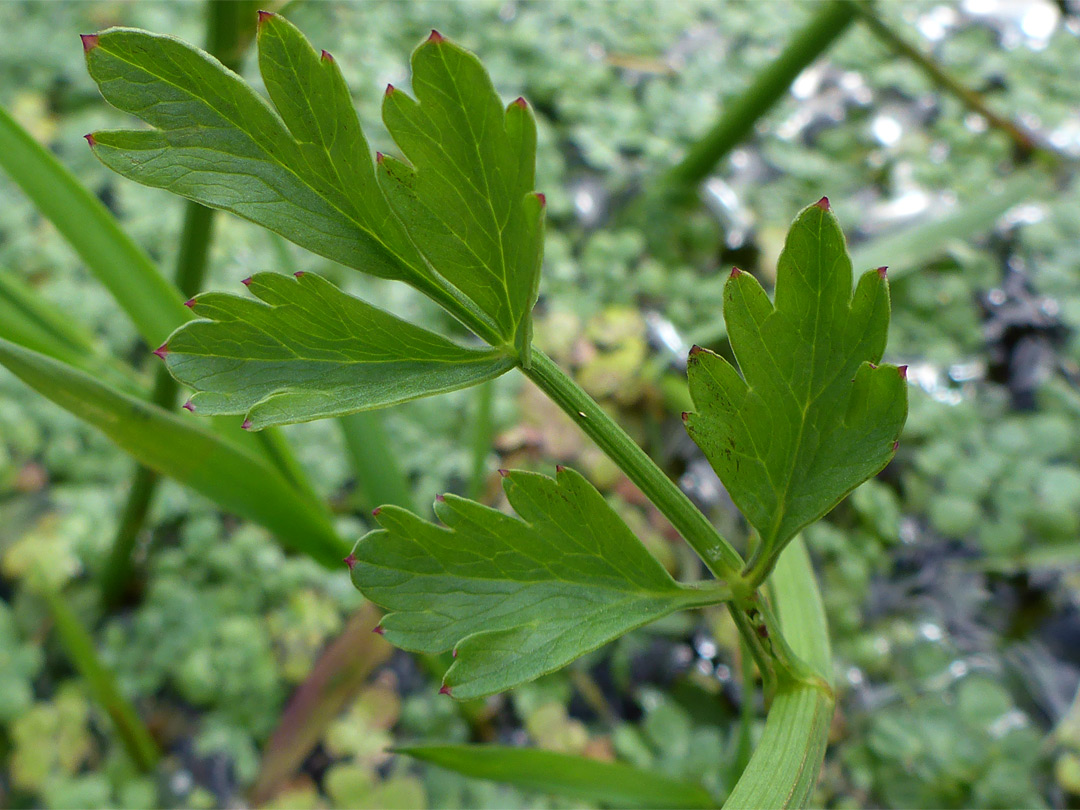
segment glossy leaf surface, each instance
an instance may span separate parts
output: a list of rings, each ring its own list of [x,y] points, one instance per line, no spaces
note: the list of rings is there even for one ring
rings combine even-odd
[[[704,808],[716,806],[714,800],[700,784],[637,768],[625,763],[599,761],[580,756],[536,749],[489,745],[418,745],[395,749],[399,752],[467,776],[507,783],[526,790],[617,807],[636,808]]]
[[[464,387],[495,377],[513,367],[513,361],[497,350],[466,348],[348,295],[323,278],[309,273],[297,277],[261,272],[247,281],[248,290],[260,300],[223,293],[202,294],[192,301],[192,310],[199,319],[182,327],[169,338],[164,359],[171,373],[181,382],[196,390],[191,406],[200,414],[245,414],[251,429],[328,417],[377,408]]]
[[[724,314],[731,343],[742,375],[721,356],[696,348],[691,353],[688,374],[695,413],[687,415],[687,429],[706,455],[740,509],[761,536],[763,554],[770,559],[803,527],[821,517],[860,483],[883,469],[892,457],[906,417],[907,401],[904,370],[892,365],[878,365],[885,347],[889,316],[889,294],[884,269],[865,272],[852,295],[852,270],[840,226],[824,200],[805,209],[795,220],[779,260],[775,306],[754,277],[734,271],[724,290]]]
[[[555,479],[522,471],[507,472],[503,482],[508,500],[520,517],[513,517],[472,501],[450,495],[436,505],[436,514],[445,526],[434,525],[396,507],[383,507],[376,518],[382,528],[363,537],[355,551],[352,579],[365,596],[389,612],[381,624],[387,640],[407,650],[435,653],[455,649],[456,657],[443,682],[456,698],[473,698],[501,691],[556,669],[636,627],[683,608],[723,601],[724,589],[679,586],[650,554],[594,488],[576,472],[562,469]]]

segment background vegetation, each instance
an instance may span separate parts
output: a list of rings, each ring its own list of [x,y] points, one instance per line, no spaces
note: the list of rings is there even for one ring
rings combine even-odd
[[[640,227],[640,195],[697,142],[818,7],[800,3],[293,3],[283,12],[342,65],[372,143],[388,144],[376,103],[386,82],[407,87],[407,54],[433,26],[480,54],[506,99],[524,94],[539,112],[538,187],[548,195],[549,224],[537,341],[620,419],[734,538],[746,535],[718,482],[682,430],[686,350],[692,342],[723,349],[720,290],[733,262],[767,282],[792,214],[825,193],[848,232],[858,268],[889,264],[894,304],[889,360],[910,364],[911,415],[896,461],[807,534],[830,618],[840,704],[815,805],[952,807],[1075,806],[1080,802],[1080,393],[1080,240],[1073,162],[1080,154],[1080,19],[1071,3],[964,2],[883,4],[884,32],[858,20],[708,175],[699,203]],[[667,619],[590,655],[566,670],[487,702],[457,704],[437,694],[441,663],[391,651],[369,632],[375,618],[344,574],[289,551],[271,532],[166,479],[135,534],[134,577],[101,596],[134,474],[133,461],[96,430],[0,369],[0,807],[227,806],[249,798],[280,807],[559,807],[578,803],[458,776],[386,751],[414,741],[496,741],[621,760],[699,782],[722,796],[747,749],[738,719],[764,717],[744,679],[734,629],[721,609]],[[600,488],[675,576],[696,577],[696,564],[662,519],[564,417],[516,374],[486,388],[412,403],[350,427],[323,421],[282,431],[305,477],[331,506],[334,531],[351,540],[366,530],[368,508],[384,500],[428,506],[438,491],[472,492],[498,504],[497,467],[573,464]],[[93,159],[81,135],[130,122],[103,102],[86,74],[77,35],[122,23],[204,42],[204,9],[198,3],[0,3],[0,104],[100,199],[164,272],[178,263],[184,202],[116,178]],[[157,369],[139,330],[23,191],[0,172],[0,288],[29,291],[86,334],[107,365],[148,391]],[[336,268],[237,219],[217,217],[204,288],[236,289],[253,271],[315,269],[368,299],[417,318],[441,318],[411,291]],[[78,624],[151,733],[143,760],[97,678],[78,667]],[[932,58],[1002,118],[990,121],[887,40],[891,30]],[[378,451],[371,432],[383,433],[394,457]],[[394,488],[396,464],[409,486]]]

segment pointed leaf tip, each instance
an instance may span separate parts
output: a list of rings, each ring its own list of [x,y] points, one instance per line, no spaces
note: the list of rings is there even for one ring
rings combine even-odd
[[[683,411],[681,414],[681,418],[684,423],[688,420],[689,416],[689,412]]]
[[[242,280],[241,283],[245,285],[246,286],[250,286],[250,285],[252,281],[252,277],[250,276]]]
[[[92,149],[97,143],[93,133],[89,133],[83,136],[86,140]]]
[[[263,10],[258,10],[257,14],[258,16],[258,23],[261,25],[264,21],[276,15],[272,12]]]
[[[888,270],[887,266],[882,266],[877,268],[877,273],[881,279],[886,279],[887,275],[887,270]]]
[[[905,380],[907,379],[907,375],[908,365],[902,365],[897,367],[898,372],[900,377]]]
[[[373,629],[372,632],[378,635],[382,636],[386,633],[384,629],[381,625],[376,625]]]
[[[542,207],[546,207],[546,195],[540,192],[536,192],[536,197]]]
[[[689,351],[688,355],[691,359],[695,357],[703,351],[702,347],[694,343]]]
[[[305,274],[305,271],[300,270],[302,271],[297,271],[293,273],[294,277],[298,279],[302,278]]]
[[[455,646],[452,651],[452,657],[456,659],[458,655],[458,650]]]
[[[829,200],[827,196],[823,196],[820,200],[815,203],[816,205],[824,211],[830,211],[830,204]]]
[[[164,360],[168,354],[168,348],[167,343],[163,343],[163,344],[153,351],[153,354]]]
[[[376,162],[378,165],[382,164],[385,158],[384,154],[382,152],[376,151]]]
[[[504,478],[508,476],[509,474],[509,470],[501,468],[497,470],[497,471],[500,476]]]
[[[189,399],[181,406],[190,412],[194,413],[196,409],[192,401]]]
[[[384,92],[384,96],[391,96],[395,91],[396,93],[396,88],[390,83],[388,83]]]
[[[736,266],[733,266],[729,278],[734,279],[738,277],[742,273],[741,269]]]
[[[327,51],[324,48],[321,52],[321,58],[323,61],[332,62],[334,61],[333,56]]]
[[[557,473],[561,473],[565,472],[566,468],[564,465],[558,464],[557,464],[555,468]]]
[[[372,517],[376,517],[380,514],[382,510],[381,506],[377,507],[372,510]]]
[[[351,553],[342,560],[348,568],[352,570],[356,563],[356,558],[355,553]]]
[[[440,503],[445,502],[445,496],[442,494],[437,494],[435,497],[436,502]]]
[[[899,441],[894,441],[892,447],[894,454],[897,450],[899,445]]]
[[[87,53],[99,45],[99,36],[96,34],[81,34],[80,37],[84,51]]]
[[[527,109],[528,105],[524,98],[520,96],[514,100],[513,104],[518,107],[522,109]]]
[[[451,687],[446,685],[442,685],[439,691],[439,695],[451,695]]]
[[[246,418],[243,422],[241,426],[242,430],[250,430],[252,426],[252,421],[250,418]]]
[[[195,307],[196,302],[196,298],[191,298],[184,302],[184,306],[190,309]]]
[[[428,38],[426,42],[439,43],[445,41],[445,37],[440,34],[436,29],[432,29]]]

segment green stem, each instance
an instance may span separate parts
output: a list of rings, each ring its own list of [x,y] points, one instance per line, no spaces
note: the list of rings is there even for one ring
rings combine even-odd
[[[59,593],[46,586],[43,593],[53,619],[55,628],[72,664],[87,683],[92,693],[114,722],[117,731],[130,757],[138,769],[145,773],[153,770],[160,758],[160,752],[150,733],[131,705],[122,695],[116,685],[116,676],[102,664],[96,653],[92,637]]]
[[[819,6],[810,22],[796,33],[782,53],[763,70],[740,96],[726,106],[722,115],[710,131],[693,146],[679,163],[668,171],[661,181],[661,187],[675,196],[689,197],[722,159],[751,132],[758,119],[780,100],[800,73],[830,47],[835,40],[848,28],[854,17],[854,8],[846,2],[830,0]]]
[[[157,490],[160,475],[148,468],[138,464],[122,513],[121,521],[102,574],[102,603],[109,608],[119,604],[131,580],[133,569],[132,555]],[[174,274],[175,285],[183,299],[189,298],[199,292],[205,277],[213,232],[214,210],[193,202],[187,202],[184,211],[184,219]],[[210,0],[207,4],[207,42],[209,51],[234,68],[238,63],[241,43],[245,41],[244,26],[253,27],[236,16],[237,8],[247,4]],[[178,385],[163,364],[156,368],[150,402],[169,410],[176,405]],[[273,454],[276,462],[281,460]]]
[[[736,587],[741,583],[739,574],[744,562],[735,549],[715,528],[678,487],[599,405],[539,349],[534,348],[531,366],[521,371],[561,408],[622,470],[669,520],[717,577]]]
[[[474,397],[475,411],[473,415],[473,428],[471,438],[472,466],[468,489],[468,496],[476,500],[482,493],[487,475],[487,460],[491,450],[494,431],[493,415],[494,381],[490,381],[477,386]]]
[[[1029,157],[1037,150],[1033,137],[1014,122],[994,112],[986,103],[980,94],[959,82],[930,57],[907,41],[880,18],[869,4],[855,0],[843,0],[853,13],[858,14],[876,36],[894,52],[910,61],[923,71],[933,83],[958,99],[965,107],[985,118],[989,125],[1007,135],[1012,141],[1021,159]]]
[[[390,504],[414,511],[416,507],[410,484],[398,461],[398,455],[392,451],[383,422],[383,414],[379,411],[364,411],[340,417],[338,422],[350,455],[359,490],[365,506],[369,508]]]

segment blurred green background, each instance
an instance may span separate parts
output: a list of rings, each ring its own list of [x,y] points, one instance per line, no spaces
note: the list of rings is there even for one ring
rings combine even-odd
[[[879,17],[1034,142],[1035,153],[931,80],[925,66],[897,54],[870,25],[857,20],[713,170],[693,202],[647,225],[634,213],[641,189],[668,170],[767,65],[819,6],[810,2],[293,2],[280,11],[337,57],[374,149],[392,145],[377,116],[386,82],[408,87],[407,55],[432,27],[480,54],[504,99],[524,95],[536,107],[539,124],[538,188],[548,196],[548,233],[536,339],[618,418],[733,538],[747,530],[677,418],[686,403],[685,352],[693,342],[723,348],[721,287],[733,263],[768,282],[791,217],[826,193],[848,234],[858,270],[888,264],[894,301],[888,360],[910,364],[911,416],[896,461],[806,534],[829,614],[840,701],[815,804],[832,807],[1080,807],[1080,4],[998,0],[880,4]],[[368,633],[362,600],[341,571],[287,553],[266,530],[221,511],[197,493],[165,480],[138,540],[135,587],[111,610],[102,610],[97,585],[132,480],[133,462],[96,431],[37,395],[0,367],[0,807],[232,807],[248,799],[279,807],[578,807],[580,804],[466,778],[418,764],[385,749],[414,740],[502,742],[617,759],[701,782],[721,796],[742,710],[765,717],[759,692],[748,692],[741,677],[736,634],[722,610],[678,616],[642,630],[512,694],[458,705],[437,693],[442,664],[391,652]],[[86,76],[78,35],[121,23],[204,42],[201,3],[0,2],[0,104],[118,216],[124,228],[163,268],[172,268],[182,223],[183,201],[116,178],[94,160],[81,135],[97,128],[128,126]],[[382,426],[415,499],[475,488],[491,504],[501,499],[495,469],[573,464],[606,492],[637,534],[677,577],[699,575],[694,558],[663,520],[555,407],[513,373],[495,382],[491,404],[469,392],[418,401],[386,413]],[[148,385],[155,366],[122,311],[33,204],[0,172],[0,268],[86,327],[108,354],[134,364]],[[400,285],[362,278],[226,215],[218,218],[205,288],[230,289],[256,270],[317,270],[369,300],[414,317],[439,320],[431,305]],[[43,574],[91,630],[101,660],[133,703],[165,757],[150,774],[132,759],[52,630],[53,619],[35,579]],[[371,493],[332,421],[289,427],[284,434],[345,539],[366,531]],[[354,683],[324,722],[282,711],[300,688],[300,697],[325,694],[317,678],[352,668]],[[299,767],[279,769],[269,740],[317,725]],[[479,430],[481,477],[474,477],[473,437]],[[242,73],[258,84],[250,52]]]

